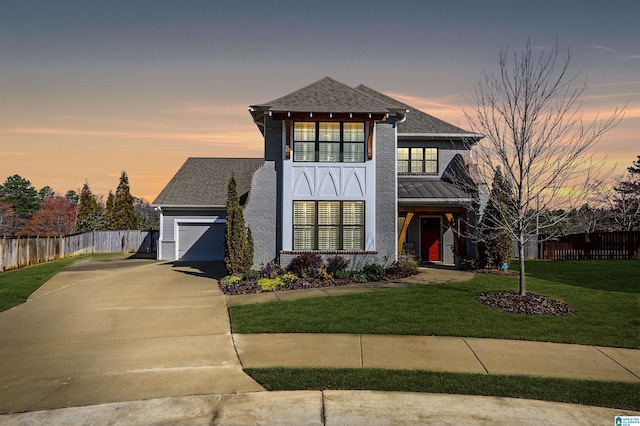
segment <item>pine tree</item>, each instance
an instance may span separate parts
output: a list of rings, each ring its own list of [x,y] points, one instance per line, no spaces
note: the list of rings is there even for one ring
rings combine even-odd
[[[87,182],[85,182],[81,191],[78,206],[78,212],[75,232],[80,233],[96,230],[102,230],[106,228],[106,223],[105,213],[102,207],[98,202],[96,196],[91,191]]]
[[[114,200],[112,215],[113,222],[111,228],[117,230],[132,230],[137,229],[137,220],[134,208],[134,197],[130,194],[129,181],[126,172],[123,171],[120,178],[120,182],[117,188]]]
[[[108,230],[115,230],[115,224],[114,209],[115,197],[112,191],[110,190],[106,201],[105,206],[106,226]]]
[[[243,210],[239,200],[235,178],[233,172],[228,184],[227,205],[227,221],[225,227],[224,250],[224,256],[225,266],[229,274],[243,274],[251,268],[253,260],[253,240],[249,230],[245,229],[245,224]]]
[[[15,175],[7,177],[6,181],[0,187],[0,201],[8,203],[12,205],[16,215],[22,219],[28,220],[32,214],[38,211],[40,207],[38,200],[38,193],[28,180],[16,174]]]

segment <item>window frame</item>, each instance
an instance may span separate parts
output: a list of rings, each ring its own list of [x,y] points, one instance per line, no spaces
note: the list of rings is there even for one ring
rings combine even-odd
[[[366,244],[366,202],[363,200],[294,200],[292,207],[292,249],[295,251],[318,251],[322,252],[345,251],[364,251]],[[339,223],[320,223],[320,203],[339,203]],[[296,203],[313,203],[314,213],[314,224],[305,223],[301,224],[296,224]],[[356,224],[350,223],[345,223],[345,203],[361,203],[362,219],[361,223]],[[327,230],[333,228],[338,228],[338,248],[319,248],[325,243],[320,241],[321,229]],[[362,245],[358,248],[345,248],[345,229],[354,230],[360,230]],[[313,248],[304,247],[296,247],[296,232],[297,228],[301,231],[312,229],[313,237],[312,236]]]
[[[293,162],[299,162],[339,163],[364,163],[367,159],[367,126],[365,121],[328,121],[294,121],[291,123],[293,136]],[[315,140],[300,140],[296,139],[296,125],[299,123],[315,123],[315,132],[314,136]],[[339,124],[339,140],[323,140],[320,127],[322,123]],[[362,124],[362,140],[358,141],[349,140],[345,142],[345,124]],[[339,145],[338,160],[322,160],[320,145],[330,145],[335,144]],[[304,152],[296,148],[303,146],[297,144],[314,145],[314,149],[312,159],[299,159],[297,154]],[[361,156],[357,150],[345,150],[346,145],[353,146],[362,146]],[[362,157],[355,161],[345,161],[345,151],[349,157],[356,156]],[[323,149],[322,152],[333,152],[329,149]],[[304,153],[310,153],[307,149]]]
[[[439,175],[439,149],[436,147],[408,147],[404,146],[397,148],[397,161],[396,167],[399,175]],[[399,159],[400,148],[408,150],[408,154],[407,158]],[[426,159],[427,150],[435,150],[435,159]],[[413,159],[412,151],[417,149],[421,150],[421,158]],[[427,171],[427,164],[435,164],[435,171]],[[403,162],[406,166],[407,171],[400,171],[399,162]],[[420,162],[420,170],[414,170],[414,163]]]

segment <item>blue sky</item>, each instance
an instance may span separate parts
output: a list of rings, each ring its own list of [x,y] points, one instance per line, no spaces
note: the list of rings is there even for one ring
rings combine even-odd
[[[13,1],[0,0],[0,179],[18,172],[38,188],[49,184],[57,193],[79,188],[87,180],[94,192],[105,194],[116,186],[121,169],[129,173],[133,194],[152,200],[188,156],[262,156],[260,135],[246,109],[248,105],[274,99],[328,75],[349,85],[366,84],[456,125],[466,127],[462,112],[473,86],[486,70],[495,70],[497,55],[503,47],[520,48],[529,36],[543,49],[558,43],[572,52],[571,70],[589,81],[583,107],[586,118],[628,103],[625,120],[598,143],[600,152],[623,170],[640,152],[637,136],[640,132],[640,2],[631,1],[564,1],[560,2],[452,1],[335,1],[313,2],[291,1]]]

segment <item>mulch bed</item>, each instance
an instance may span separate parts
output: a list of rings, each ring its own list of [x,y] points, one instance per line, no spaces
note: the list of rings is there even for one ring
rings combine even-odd
[[[364,283],[356,279],[340,279],[302,278],[298,278],[295,282],[286,284],[277,288],[277,291],[283,291],[330,287],[341,286],[351,284]],[[219,280],[219,286],[222,292],[227,295],[238,295],[259,293],[263,291],[256,285],[256,280],[246,280],[233,285],[224,285]],[[404,278],[415,274],[399,272],[401,271],[388,271],[385,275],[373,277],[370,277],[368,282],[374,282],[395,280],[400,278]]]
[[[510,291],[501,291],[497,292],[480,292],[475,295],[476,300],[492,308],[507,312],[525,315],[537,315],[562,316],[574,314],[575,310],[565,303],[548,297],[531,293],[527,293],[522,297],[518,292]]]

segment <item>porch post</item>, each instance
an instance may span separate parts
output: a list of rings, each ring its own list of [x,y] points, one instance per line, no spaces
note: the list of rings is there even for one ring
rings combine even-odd
[[[411,212],[407,212],[407,214],[400,233],[398,240],[398,254],[399,256],[402,252],[402,245],[404,240],[405,240],[408,227],[415,213]]]

